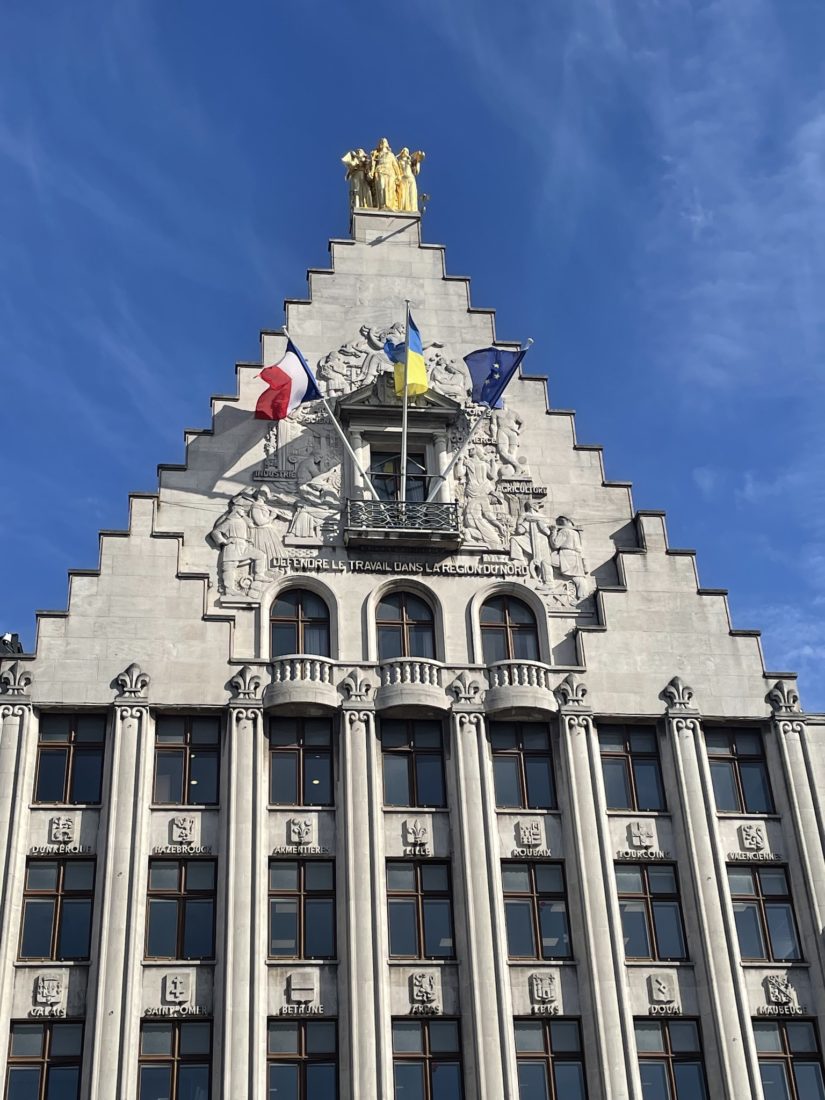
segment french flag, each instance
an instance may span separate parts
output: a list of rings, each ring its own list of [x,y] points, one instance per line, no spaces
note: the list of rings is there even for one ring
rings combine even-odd
[[[279,421],[285,418],[304,402],[319,399],[321,395],[316,379],[301,353],[288,338],[285,355],[277,364],[263,368],[259,375],[267,384],[268,388],[262,393],[257,402],[255,412],[255,419]]]

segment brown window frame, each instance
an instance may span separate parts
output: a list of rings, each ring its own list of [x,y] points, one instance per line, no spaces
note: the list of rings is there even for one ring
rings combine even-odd
[[[443,724],[437,720],[407,718],[403,719],[387,719],[379,722],[379,732],[381,740],[383,793],[384,804],[388,806],[402,806],[414,808],[446,808],[446,780],[444,766],[445,744]],[[403,756],[407,758],[407,784],[410,800],[404,803],[387,803],[386,798],[386,782],[383,772],[384,759],[388,756]],[[441,802],[424,802],[419,799],[417,762],[420,757],[437,757],[440,762],[442,798]],[[439,745],[438,749],[424,747],[416,748],[417,727],[422,720],[439,727]],[[406,727],[407,745],[386,747],[384,735],[387,722]]]
[[[582,1096],[586,1099],[588,1095],[585,1064],[585,1056],[582,1037],[581,1019],[577,1017],[554,1016],[549,1018],[540,1016],[514,1017],[514,1030],[520,1024],[529,1024],[542,1029],[543,1051],[520,1051],[516,1042],[516,1054],[517,1072],[522,1063],[531,1064],[537,1063],[544,1066],[546,1079],[549,1087],[549,1100],[568,1100],[567,1096],[560,1093],[556,1086],[554,1067],[561,1064],[576,1064],[580,1066],[582,1074],[583,1091]],[[553,1027],[558,1024],[576,1025],[579,1044],[577,1051],[564,1050],[557,1052],[553,1049],[552,1033]]]
[[[534,721],[499,721],[493,720],[488,724],[495,783],[495,762],[497,758],[516,758],[518,762],[518,776],[521,800],[517,806],[500,804],[496,797],[496,806],[500,809],[558,810],[558,797],[550,726],[546,722]],[[528,789],[526,761],[530,759],[539,759],[548,761],[553,804],[547,806],[535,805],[530,802]],[[496,748],[494,742],[497,731],[496,726],[515,726],[516,748]],[[540,728],[546,736],[547,749],[537,750],[524,747],[525,728],[534,729]]]
[[[379,661],[388,660],[434,660],[438,657],[419,657],[411,654],[410,635],[411,626],[429,625],[432,639],[432,651],[435,656],[438,652],[436,629],[435,612],[428,600],[418,593],[402,588],[394,588],[383,594],[376,607],[375,621],[376,633],[376,643]],[[382,627],[401,627],[401,655],[396,657],[381,657],[380,632]],[[381,619],[379,616],[381,604],[385,599],[392,596],[401,597],[400,617],[396,619]],[[407,613],[407,600],[411,597],[421,603],[429,609],[429,620],[410,618]]]
[[[82,1067],[85,1036],[85,1021],[81,1018],[68,1017],[57,1020],[11,1019],[9,1026],[8,1055],[5,1077],[4,1096],[8,1095],[12,1070],[18,1069],[30,1069],[36,1067],[41,1072],[36,1100],[46,1100],[51,1068],[68,1067],[76,1067],[78,1071],[78,1083],[82,1087]],[[16,1026],[31,1030],[38,1028],[42,1031],[41,1052],[38,1056],[12,1055],[14,1032]],[[67,1055],[52,1055],[51,1050],[54,1031],[67,1027],[80,1027],[79,1051],[75,1054]]]
[[[776,814],[776,804],[765,749],[765,738],[762,729],[755,727],[741,728],[709,725],[704,727],[705,745],[711,776],[713,776],[713,761],[730,763],[738,805],[736,809],[722,809],[716,806],[717,814],[744,815],[752,814],[762,816]],[[770,808],[762,810],[751,810],[747,808],[746,791],[742,778],[741,767],[743,763],[761,765],[770,802]],[[741,753],[736,744],[737,734],[749,734],[759,737],[760,753]],[[729,747],[728,751],[709,746],[707,739],[709,735],[718,736],[727,735]]]
[[[390,908],[393,900],[414,901],[416,916],[416,934],[418,953],[414,955],[392,954],[392,945],[388,942],[389,957],[395,959],[419,959],[424,960],[456,958],[455,925],[451,868],[448,861],[424,859],[387,859],[385,875],[391,866],[404,866],[414,868],[415,884],[412,890],[403,890],[391,889],[386,878],[387,887],[388,921]],[[424,914],[426,900],[445,900],[449,902],[450,925],[452,942],[452,950],[450,954],[425,954],[426,943]],[[446,869],[447,886],[445,890],[425,889],[422,884],[422,869],[436,866]]]
[[[269,774],[268,805],[273,806],[306,807],[332,807],[335,803],[335,770],[333,728],[331,719],[319,718],[290,717],[286,718],[270,717],[267,733],[269,745]],[[297,761],[296,770],[296,794],[306,795],[306,756],[313,754],[327,754],[329,759],[330,791],[330,800],[323,802],[309,802],[304,798],[294,802],[273,802],[273,773],[279,757],[295,757]],[[306,744],[306,723],[326,721],[329,731],[328,746],[314,746]],[[296,724],[295,745],[273,746],[273,733],[282,721]]]
[[[294,655],[325,658],[330,658],[332,638],[330,610],[326,600],[313,590],[304,587],[297,586],[284,589],[275,597],[271,606],[269,619],[270,639],[270,652],[272,660],[278,660]],[[293,654],[275,654],[273,627],[275,623],[287,623],[296,627],[297,648]],[[307,625],[316,625],[324,624],[326,628],[326,653],[317,653],[307,650],[305,636]],[[276,615],[275,609],[279,600],[289,595],[299,596],[294,616]],[[310,595],[326,608],[325,617],[308,615],[304,611],[304,594]]]
[[[636,1025],[643,1024],[650,1027],[657,1025],[663,1036],[663,1051],[640,1051],[636,1042],[636,1053],[640,1068],[644,1062],[664,1063],[670,1095],[674,1098],[678,1098],[677,1085],[673,1067],[679,1063],[694,1063],[698,1061],[701,1067],[704,1083],[706,1100],[710,1100],[708,1076],[705,1062],[700,1018],[680,1017],[675,1020],[646,1017],[634,1017],[634,1040]],[[695,1051],[673,1051],[669,1028],[673,1022],[677,1025],[688,1023],[695,1025],[698,1045]]]
[[[70,856],[65,858],[48,856],[27,858],[26,865],[17,957],[21,961],[88,961],[91,956],[91,940],[94,916],[94,908],[97,862],[95,858]],[[58,949],[62,928],[64,904],[64,900],[89,900],[89,949],[85,955],[65,959],[59,954]],[[23,956],[22,951],[25,931],[27,902],[45,899],[54,899],[50,948],[50,953],[46,956]],[[36,890],[29,887],[28,882],[29,869],[33,866],[41,866],[55,863],[58,869],[57,886],[53,889]],[[64,886],[67,865],[87,864],[92,866],[93,870],[91,887],[87,889],[67,891]]]
[[[271,1066],[288,1064],[297,1066],[298,1088],[298,1100],[307,1100],[307,1067],[316,1064],[334,1064],[335,1076],[335,1091],[325,1096],[324,1100],[337,1100],[340,1088],[339,1073],[339,1050],[337,1017],[322,1017],[314,1019],[303,1019],[292,1017],[274,1017],[267,1020],[267,1078]],[[273,1025],[293,1026],[298,1029],[298,1052],[274,1052],[270,1050],[269,1038]],[[332,1051],[309,1052],[307,1039],[307,1029],[320,1025],[333,1024],[334,1046]]]
[[[441,1063],[458,1064],[460,1083],[460,1100],[465,1096],[462,1049],[461,1018],[454,1016],[441,1016],[434,1018],[410,1017],[391,1017],[392,1056],[393,1068],[393,1095],[397,1096],[395,1076],[396,1066],[400,1064],[423,1063],[424,1100],[432,1100],[433,1092],[433,1066]],[[419,1052],[395,1051],[393,1029],[395,1025],[401,1023],[409,1025],[415,1023],[420,1025],[423,1039],[422,1044],[423,1049]],[[457,1039],[457,1049],[453,1051],[433,1051],[431,1047],[430,1028],[431,1023],[452,1023],[456,1025]]]
[[[785,1083],[789,1086],[789,1100],[808,1100],[798,1089],[794,1068],[795,1063],[814,1064],[818,1066],[821,1076],[825,1079],[825,1069],[823,1065],[822,1050],[817,1019],[813,1017],[796,1017],[791,1019],[773,1019],[757,1018],[752,1021],[758,1061],[761,1070],[762,1065],[782,1065],[785,1072]],[[800,1050],[793,1051],[787,1029],[801,1024],[812,1027],[816,1046],[815,1051]],[[756,1037],[760,1029],[765,1031],[770,1028],[776,1029],[780,1037],[781,1051],[760,1051]]]
[[[728,887],[732,905],[738,902],[755,904],[758,915],[762,939],[768,953],[764,956],[746,956],[741,954],[741,944],[737,933],[741,960],[751,962],[764,962],[778,964],[792,964],[803,960],[802,943],[792,893],[788,866],[784,864],[769,864],[755,865],[744,861],[726,865],[727,872],[734,871],[740,873],[749,872],[756,888],[753,894],[735,894],[731,887],[728,874]],[[798,953],[795,958],[777,958],[775,954],[766,909],[772,903],[780,903],[788,907],[793,925]],[[787,887],[787,892],[783,894],[765,893],[762,888],[761,877],[762,873],[782,871]]]
[[[217,880],[217,862],[216,858],[152,856],[149,860],[147,884],[146,926],[144,944],[144,959],[151,960],[158,959],[185,962],[214,960],[216,948],[217,902],[218,885]],[[211,950],[209,954],[189,957],[183,953],[186,930],[186,900],[203,898],[212,900],[212,927]],[[149,936],[151,912],[151,903],[152,899],[177,901],[176,939],[176,955],[153,956],[149,954]],[[174,890],[162,890],[151,887],[151,874],[153,866],[161,864],[165,865],[178,864],[178,887]],[[192,864],[202,865],[211,864],[213,868],[213,886],[211,890],[195,889],[190,890],[187,885],[188,867]]]
[[[53,712],[43,712],[38,723],[38,733],[37,752],[32,802],[36,805],[59,806],[96,806],[101,804],[104,774],[107,719],[105,714],[77,712],[73,713]],[[92,747],[99,748],[100,770],[100,788],[97,799],[90,801],[80,801],[72,797],[75,778],[75,759],[79,752],[89,752]],[[51,801],[37,799],[40,776],[42,754],[49,751],[53,753],[61,748],[66,748],[66,754],[62,799]],[[78,740],[77,733],[78,719],[93,717],[102,719],[102,732],[99,740]],[[52,718],[61,718],[69,721],[68,737],[63,741],[43,738],[43,726]]]
[[[600,761],[611,760],[623,760],[625,775],[631,803],[630,807],[617,807],[608,805],[607,809],[616,812],[667,813],[667,797],[662,770],[658,732],[656,726],[605,721],[598,723]],[[661,805],[653,809],[640,805],[635,764],[644,762],[655,763],[661,797]],[[646,751],[633,748],[632,737],[634,733],[654,736],[654,751]],[[611,746],[605,746],[602,740],[602,734],[618,733],[622,732],[625,746],[621,750]]]
[[[193,714],[179,715],[168,715],[160,714],[156,717],[153,771],[153,787],[152,800],[154,805],[173,806],[201,806],[216,807],[220,803],[221,722],[217,716]],[[157,774],[158,758],[161,753],[183,756],[183,801],[162,802],[157,796]],[[215,759],[215,799],[210,801],[198,800],[189,797],[191,785],[191,759],[199,752]],[[217,738],[215,742],[192,742],[192,720],[204,719],[215,721],[217,725]],[[161,724],[165,718],[184,720],[183,742],[162,742],[158,740]]]
[[[336,875],[335,859],[329,859],[277,857],[269,860],[267,879],[268,942],[271,946],[271,904],[273,900],[297,900],[297,943],[298,953],[294,955],[267,955],[271,960],[326,960],[334,960],[337,956],[337,926]],[[332,940],[331,953],[327,955],[306,955],[306,906],[308,900],[331,900],[332,920]],[[269,872],[273,866],[296,864],[298,869],[298,887],[294,891],[283,888],[272,889]],[[308,866],[328,865],[331,869],[332,885],[329,889],[319,890],[309,890],[306,885],[306,871]]]
[[[527,959],[539,961],[548,961],[573,958],[573,943],[564,862],[556,860],[501,860],[502,873],[505,868],[511,867],[528,870],[530,877],[530,888],[529,893],[502,889],[505,912],[505,928],[508,939],[508,957],[512,959]],[[509,955],[509,927],[507,921],[507,900],[523,902],[527,899],[530,903],[533,937],[536,953],[532,955]],[[564,906],[568,951],[563,954],[544,955],[542,946],[541,905],[543,901],[563,902]],[[549,866],[558,868],[561,874],[562,891],[538,890],[536,874],[537,868]]]
[[[643,885],[643,893],[622,892],[617,885],[617,894],[621,918],[622,902],[642,903],[644,906],[648,942],[652,953],[646,956],[628,955],[625,949],[625,957],[632,960],[655,961],[684,961],[688,959],[687,936],[681,898],[677,863],[657,860],[654,864],[628,861],[621,861],[614,864],[615,872],[622,868],[635,868],[640,872]],[[657,926],[654,914],[654,908],[657,902],[677,903],[683,948],[683,955],[667,955],[661,953],[658,941]],[[674,892],[653,892],[650,887],[649,876],[650,870],[666,868],[672,872],[676,886]]]
[[[508,593],[497,593],[486,599],[479,609],[479,625],[481,636],[482,659],[485,664],[496,663],[487,661],[485,642],[485,634],[497,633],[504,636],[506,656],[496,660],[518,661],[541,660],[541,640],[536,614],[526,600]],[[526,634],[531,633],[535,643],[536,658],[523,658],[515,655],[514,634]],[[498,600],[503,601],[504,623],[484,622],[484,608]],[[522,606],[531,614],[531,624],[512,621],[510,610],[512,602]]]
[[[138,1098],[141,1084],[141,1070],[146,1067],[171,1065],[171,1086],[169,1100],[178,1100],[178,1091],[180,1068],[187,1065],[201,1065],[208,1061],[208,1080],[207,1097],[212,1097],[214,1040],[213,1020],[200,1017],[192,1016],[184,1019],[177,1019],[166,1017],[145,1017],[141,1019],[138,1058]],[[143,1037],[145,1025],[165,1025],[171,1028],[173,1037],[172,1054],[144,1054],[143,1049]],[[208,1054],[201,1053],[189,1055],[180,1053],[182,1028],[188,1024],[209,1025],[209,1047]]]

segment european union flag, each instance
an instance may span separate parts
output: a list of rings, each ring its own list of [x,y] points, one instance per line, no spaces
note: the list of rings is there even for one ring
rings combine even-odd
[[[503,408],[502,394],[514,375],[528,349],[529,344],[516,351],[508,351],[492,347],[475,351],[466,356],[464,360],[469,370],[472,381],[472,401],[493,408]]]

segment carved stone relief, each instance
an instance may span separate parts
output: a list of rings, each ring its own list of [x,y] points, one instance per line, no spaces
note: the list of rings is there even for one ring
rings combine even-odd
[[[170,829],[171,843],[178,844],[190,845],[194,843],[195,835],[195,818],[190,816],[175,816],[170,823]]]
[[[675,974],[664,972],[649,975],[647,980],[650,1015],[678,1015],[682,1012],[679,996],[678,983]]]
[[[52,844],[70,844],[74,841],[75,833],[75,820],[64,815],[60,815],[49,819],[49,842]]]
[[[756,823],[747,823],[739,826],[739,833],[740,845],[743,851],[762,851],[766,848],[767,844],[764,826]]]
[[[430,838],[430,828],[428,822],[416,818],[403,821],[403,834],[402,839],[406,854],[421,855],[431,855]]]
[[[33,1000],[36,1005],[50,1006],[60,1004],[62,1001],[64,992],[62,975],[57,974],[41,974],[36,977]]]
[[[530,573],[538,583],[538,589],[551,609],[575,607],[595,592],[596,583],[589,574],[583,553],[581,531],[568,516],[558,516],[554,524],[544,515],[542,503],[527,498],[523,500],[519,516],[510,541],[510,560],[527,563]]]
[[[628,840],[631,848],[638,849],[652,849],[655,844],[655,831],[652,823],[644,821],[636,821],[629,824],[627,828]]]
[[[440,980],[438,973],[431,971],[418,971],[411,974],[409,980],[409,996],[412,1015],[436,1015],[442,1012]]]
[[[288,820],[287,835],[287,844],[299,846],[310,845],[314,844],[314,839],[316,820],[310,817],[304,818],[293,818]]]
[[[531,1006],[531,1013],[535,1015],[556,1015],[561,1011],[558,1002],[558,979],[556,974],[545,972],[534,972],[529,975],[529,990]]]
[[[541,846],[543,838],[542,822],[538,818],[525,821],[518,821],[516,825],[516,832],[518,847],[537,847]]]
[[[166,1003],[180,1006],[191,1002],[192,988],[191,975],[184,973],[169,973],[164,976],[163,983],[163,996]]]
[[[324,1007],[319,1000],[319,992],[320,978],[318,969],[307,969],[289,972],[286,980],[285,1001],[280,1010],[282,1015],[323,1015]]]

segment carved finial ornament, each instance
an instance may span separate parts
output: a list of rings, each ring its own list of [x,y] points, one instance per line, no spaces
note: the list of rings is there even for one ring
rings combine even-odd
[[[138,664],[132,663],[121,673],[115,679],[118,689],[118,698],[145,699],[147,690],[150,682],[150,677],[147,673],[143,672]]]
[[[350,150],[341,159],[347,169],[346,176],[350,189],[350,209],[372,209],[405,212],[418,212],[418,195],[416,178],[426,154],[420,150],[411,152],[408,147],[403,147],[398,154],[394,154],[386,138],[381,138],[374,150],[368,153],[362,148]]]
[[[342,681],[340,687],[346,698],[352,702],[365,703],[369,701],[374,689],[374,684],[357,669],[353,669]]]
[[[6,666],[0,673],[0,692],[12,696],[23,696],[27,693],[32,681],[32,677],[25,666],[16,661],[10,665]]]
[[[797,714],[801,712],[800,699],[796,686],[792,681],[784,680],[777,680],[766,696],[766,700],[775,714],[782,715]]]
[[[455,699],[456,703],[480,703],[483,697],[482,684],[466,670],[462,670],[453,682],[448,686],[447,690]]]
[[[557,686],[554,692],[559,706],[568,707],[584,707],[588,690],[582,678],[574,673],[568,673]]]
[[[250,666],[245,665],[228,681],[233,699],[244,700],[253,700],[258,698],[261,686],[261,679]]]
[[[683,681],[679,676],[672,678],[660,694],[660,698],[665,702],[668,710],[673,711],[685,711],[691,709],[694,692],[692,688]]]

